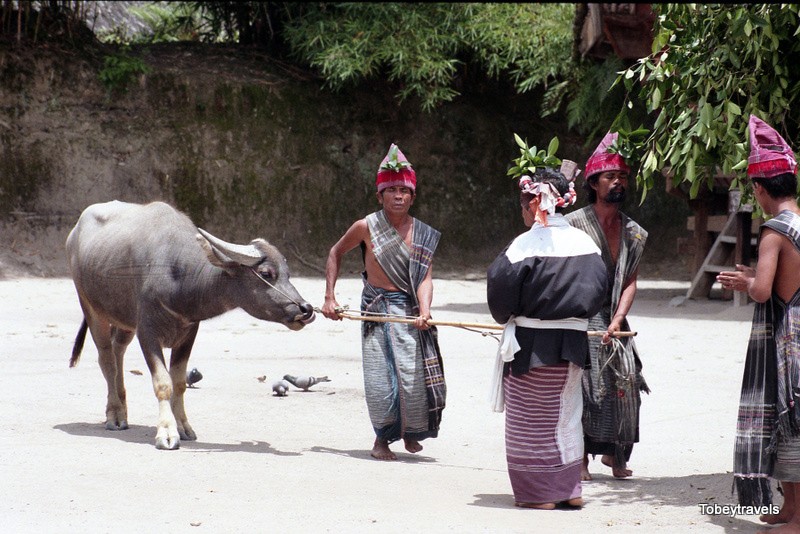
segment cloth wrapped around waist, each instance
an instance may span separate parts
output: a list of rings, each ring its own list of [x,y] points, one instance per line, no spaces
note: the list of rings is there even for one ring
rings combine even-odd
[[[501,337],[493,373],[490,394],[490,402],[494,412],[504,412],[503,373],[505,363],[513,361],[515,353],[521,349],[516,338],[516,326],[538,329],[562,329],[584,331],[588,330],[588,319],[576,318],[568,318],[556,320],[544,320],[533,318],[512,316],[506,324]]]

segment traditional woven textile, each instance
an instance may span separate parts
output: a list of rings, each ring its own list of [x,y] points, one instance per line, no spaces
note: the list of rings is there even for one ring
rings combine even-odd
[[[776,456],[784,460],[784,464],[777,472],[785,475],[798,451],[787,452],[786,448],[800,433],[800,404],[796,390],[800,385],[800,289],[789,302],[785,303],[774,293],[768,301],[755,305],[743,376],[734,450],[734,481],[740,504],[758,506],[772,504],[772,494],[769,478],[776,474]],[[789,238],[800,252],[800,217],[789,211],[784,211],[762,225],[761,230],[769,228]]]
[[[581,496],[581,467],[583,452],[581,421],[582,398],[581,385],[582,368],[565,362],[561,364],[535,368],[520,376],[507,375],[504,379],[506,410],[505,440],[508,471],[516,502],[533,503],[560,502]]]
[[[391,366],[382,378],[374,375],[370,377],[371,381],[381,380],[391,391],[390,397],[397,399],[392,406],[396,419],[402,425],[391,432],[390,441],[404,436],[403,420],[407,415],[404,411],[412,405],[407,402],[416,402],[416,396],[421,396],[427,409],[427,430],[433,437],[439,427],[446,399],[446,387],[442,360],[437,340],[437,331],[435,327],[423,331],[406,324],[404,331],[397,323],[374,323],[366,322],[361,326],[364,337],[364,358],[377,359],[380,351],[385,358],[392,358],[395,362],[408,361],[411,368],[422,371],[422,380],[415,380],[416,387],[409,389],[409,393],[403,393],[403,380],[410,377],[402,376],[400,365]],[[407,246],[381,210],[367,216],[367,223],[370,230],[374,255],[391,282],[401,290],[402,297],[373,288],[365,279],[362,297],[362,310],[411,316],[419,315],[419,309],[416,289],[425,277],[431,264],[441,233],[415,218],[413,222],[412,248]],[[398,306],[397,310],[387,311],[393,306]],[[415,399],[408,399],[408,394],[414,395]],[[377,324],[385,325],[378,329]],[[422,382],[426,387],[419,387]]]
[[[633,337],[619,339],[619,346],[602,346],[600,338],[590,338],[590,369],[584,375],[584,408],[583,419],[587,454],[614,454],[618,466],[624,468],[633,445],[639,438],[639,409],[641,400],[640,391],[650,392],[641,373],[641,364]],[[606,330],[618,305],[622,291],[639,266],[648,234],[642,227],[621,212],[622,228],[617,264],[613,263],[610,249],[592,205],[565,215],[571,224],[589,234],[601,250],[601,254],[608,270],[609,281],[607,298],[601,311],[589,320],[589,330]],[[622,330],[631,330],[626,318],[622,324]]]

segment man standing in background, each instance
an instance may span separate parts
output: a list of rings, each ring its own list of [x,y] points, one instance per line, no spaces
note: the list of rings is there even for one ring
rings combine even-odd
[[[632,471],[626,467],[634,445],[639,439],[639,409],[641,401],[640,391],[650,392],[641,373],[642,366],[633,338],[614,338],[613,333],[620,331],[630,331],[627,316],[636,295],[638,270],[648,233],[620,210],[628,183],[630,167],[618,153],[609,152],[609,148],[619,135],[608,132],[586,163],[584,188],[589,196],[589,205],[565,216],[569,223],[589,234],[600,249],[608,272],[608,288],[604,304],[600,312],[589,320],[589,329],[607,332],[601,339],[590,338],[590,359],[583,377],[584,406],[583,421],[585,452],[582,480],[592,480],[588,469],[589,455],[602,455],[602,463],[612,468],[613,476],[617,478],[631,477]]]

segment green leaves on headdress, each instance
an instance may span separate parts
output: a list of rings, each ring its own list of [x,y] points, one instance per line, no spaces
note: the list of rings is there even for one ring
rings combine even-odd
[[[512,176],[513,180],[518,180],[523,175],[535,173],[538,168],[544,168],[548,167],[558,169],[562,162],[555,154],[559,145],[558,137],[554,137],[550,142],[546,151],[544,149],[540,150],[535,146],[529,147],[526,140],[525,141],[515,133],[514,137],[517,144],[520,148],[520,157],[513,160],[513,166],[508,170],[507,175]]]
[[[393,144],[388,152],[386,161],[379,166],[379,171],[390,171],[399,172],[405,169],[411,168],[411,164],[407,161],[399,159],[398,154],[399,150],[398,146]]]

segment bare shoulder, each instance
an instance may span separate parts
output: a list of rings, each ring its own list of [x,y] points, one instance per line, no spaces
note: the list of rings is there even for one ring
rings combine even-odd
[[[363,241],[369,241],[369,229],[365,218],[355,221],[333,247],[332,252],[336,252],[338,254],[343,254],[359,245]]]
[[[362,218],[355,221],[348,230],[348,232],[363,239],[369,237],[369,228],[367,223],[366,218]]]

